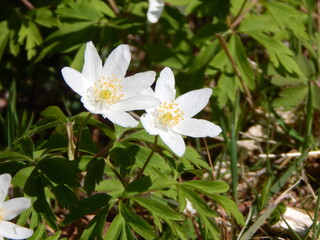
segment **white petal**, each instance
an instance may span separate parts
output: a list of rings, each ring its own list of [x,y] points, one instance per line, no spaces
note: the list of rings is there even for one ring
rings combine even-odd
[[[99,105],[97,104],[98,105],[94,105],[89,101],[88,100],[86,97],[82,97],[81,100],[81,101],[86,109],[90,112],[94,114],[101,114],[102,112],[102,110],[101,110]]]
[[[129,114],[123,111],[120,111],[116,109],[112,109],[110,108],[102,113],[103,118],[107,118],[112,122],[123,127],[135,127],[138,125],[138,121],[137,121]]]
[[[203,88],[205,89],[194,90],[186,93],[178,97],[175,101],[175,103],[178,103],[180,109],[184,112],[184,116],[187,117],[191,117],[195,115],[201,111],[207,104],[212,93],[212,90],[208,88]]]
[[[82,73],[85,78],[92,83],[93,83],[99,79],[100,79],[101,75],[102,66],[102,62],[98,53],[95,47],[91,41],[87,43],[85,52],[84,63]]]
[[[64,79],[67,84],[68,84],[70,88],[81,96],[84,96],[86,92],[86,91],[90,85],[88,81],[82,74],[75,70],[69,67],[64,67],[61,71]]]
[[[171,69],[167,67],[161,71],[160,76],[157,81],[155,89],[155,96],[159,98],[161,102],[170,102],[174,100],[175,99],[176,91],[174,87],[175,87],[175,80],[174,75]]]
[[[180,134],[192,137],[214,137],[220,134],[222,130],[219,126],[214,124],[209,121],[200,119],[196,119],[189,118],[185,119],[179,124],[173,127],[172,129],[176,132]]]
[[[102,76],[112,78],[122,79],[125,77],[131,58],[131,54],[128,45],[122,44],[123,45],[119,45],[116,49],[114,49],[108,57],[103,67],[102,72]]]
[[[21,198],[14,198],[7,201],[1,204],[1,209],[5,210],[4,211],[2,214],[3,214],[3,220],[10,220],[14,218],[20,214],[23,211],[27,209],[31,206],[31,199],[23,197],[19,197]]]
[[[149,6],[147,14],[148,21],[152,23],[156,23],[161,15],[161,14],[163,10],[164,5],[164,1],[162,0],[149,0]]]
[[[155,120],[154,117],[153,117],[149,114],[143,114],[140,118],[140,120],[143,126],[146,131],[147,132],[151,135],[159,135],[159,129],[155,127],[154,120]]]
[[[7,195],[8,191],[11,181],[11,175],[6,173],[5,174],[1,174],[0,177],[0,204],[4,201]]]
[[[167,131],[161,131],[159,135],[160,137],[163,141],[176,155],[180,157],[184,154],[186,149],[184,141],[180,134],[174,133],[173,131],[169,130]]]
[[[33,233],[33,230],[23,227],[20,226],[10,222],[0,220],[0,236],[2,236],[9,239],[25,239],[31,237]]]
[[[126,99],[127,98],[128,98],[147,89],[152,85],[155,80],[156,73],[153,71],[146,71],[148,72],[138,73],[130,77],[126,77],[123,81],[123,93]]]
[[[158,106],[160,103],[159,99],[155,97],[141,94],[138,94],[128,99],[123,100],[116,103],[112,106],[114,108],[123,111],[143,110],[147,108]]]

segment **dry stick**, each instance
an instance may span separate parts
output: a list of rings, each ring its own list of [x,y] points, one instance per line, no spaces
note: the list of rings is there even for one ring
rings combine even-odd
[[[31,10],[34,9],[36,8],[31,4],[33,3],[31,3],[27,0],[21,0],[21,1],[27,8]]]
[[[235,61],[232,56],[224,39],[221,34],[216,34],[216,36],[220,43],[227,56],[231,62],[233,68],[236,74],[240,80],[240,82],[245,92],[246,96],[246,98],[250,106],[250,108],[254,110],[255,109],[253,103],[251,94],[249,90],[245,84],[244,85],[244,81],[240,73]]]
[[[302,153],[301,152],[298,152],[294,153],[289,153],[273,154],[259,154],[259,157],[262,158],[270,158],[287,157],[298,157],[302,155]],[[320,155],[320,151],[310,151],[309,153],[308,151],[308,156],[311,156]]]
[[[250,7],[244,8],[243,9],[243,10],[239,16],[240,17],[237,17],[235,21],[230,25],[230,28],[233,29],[238,25],[240,24],[240,23],[243,19],[250,11],[257,2],[259,0],[252,0],[251,3],[252,4],[248,6]]]
[[[214,174],[214,170],[212,161],[209,150],[206,139],[204,138],[203,138],[206,149],[207,154],[208,158],[212,173],[212,179],[215,180]]]
[[[118,8],[117,7],[116,3],[112,0],[108,0],[109,3],[111,7],[117,16],[118,15],[119,15],[120,12]]]

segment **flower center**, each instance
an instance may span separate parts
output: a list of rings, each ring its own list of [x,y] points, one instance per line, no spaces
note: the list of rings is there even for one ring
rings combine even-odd
[[[122,91],[123,87],[120,80],[114,77],[111,78],[103,77],[93,84],[93,86],[88,89],[87,94],[88,92],[88,97],[91,102],[95,104],[105,104],[109,105],[114,104],[120,100],[123,96]]]
[[[170,128],[176,125],[182,120],[184,119],[183,116],[184,115],[183,111],[179,108],[178,107],[177,108],[178,104],[173,102],[169,103],[165,102],[158,106],[157,109],[157,120],[158,120],[156,124],[158,128],[159,127],[165,129]]]

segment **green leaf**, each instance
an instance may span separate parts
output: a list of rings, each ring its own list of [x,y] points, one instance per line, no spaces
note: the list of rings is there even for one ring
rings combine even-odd
[[[186,149],[186,151],[182,158],[186,160],[191,162],[193,164],[198,168],[201,169],[203,168],[207,170],[211,171],[211,169],[209,165],[208,165],[206,161],[204,161],[200,155],[193,147],[187,146]]]
[[[94,158],[88,163],[87,168],[87,173],[84,180],[84,189],[87,193],[90,196],[95,189],[96,184],[99,184],[100,180],[101,182],[103,178],[104,169],[105,167],[105,163],[104,159],[100,158]]]
[[[253,89],[255,85],[254,80],[254,73],[248,61],[248,58],[245,52],[243,45],[239,36],[235,34],[233,34],[228,44],[230,52],[233,53],[234,58],[239,71],[245,83],[248,87],[248,88],[252,90]]]
[[[18,152],[10,151],[1,151],[0,154],[0,162],[3,161],[13,160],[18,161],[26,161],[26,160],[30,162],[33,162],[33,159],[28,156],[25,155]]]
[[[28,21],[24,20],[22,23],[19,33],[19,40],[17,41],[22,44],[26,39],[26,43],[25,47],[27,51],[28,60],[30,60],[34,55],[35,57],[36,53],[35,47],[41,44],[43,41],[42,37],[38,28],[32,21]]]
[[[105,124],[98,120],[91,117],[87,122],[87,124],[94,126],[98,128],[104,132],[111,140],[115,140],[116,138],[115,132],[109,127]],[[87,115],[91,113],[85,112],[83,112],[75,116],[75,121],[79,123],[83,121],[87,116]]]
[[[66,207],[71,208],[77,204],[78,202],[77,196],[76,195],[71,189],[64,185],[61,185],[61,184],[57,186],[53,186],[51,189],[56,198],[56,199],[61,206],[61,207],[65,208]]]
[[[45,196],[44,192],[43,192],[39,194],[36,201],[34,202],[33,206],[36,211],[41,213],[44,217],[47,223],[50,227],[56,231],[58,231],[57,220],[55,215],[51,207],[48,203]]]
[[[186,5],[191,3],[195,0],[165,0],[165,2],[167,2],[173,5]]]
[[[143,177],[133,181],[128,185],[123,193],[123,197],[127,197],[132,196],[143,193],[162,189],[167,188],[169,188],[176,184],[176,182],[167,178],[159,177],[152,179],[148,176],[144,176],[146,177]]]
[[[243,216],[239,210],[235,202],[234,202],[230,199],[224,196],[218,195],[210,195],[211,199],[215,201],[224,208],[228,215],[232,215],[236,220],[238,224],[243,225],[245,225],[245,222]]]
[[[308,88],[306,85],[300,85],[298,86],[291,87],[283,90],[279,93],[280,97],[275,99],[272,104],[272,105],[274,108],[283,107],[284,110],[289,110],[298,106],[303,101],[307,94]]]
[[[167,220],[166,222],[172,230],[175,235],[180,239],[184,240],[188,240],[187,239],[185,235],[185,231],[180,225],[173,221]]]
[[[102,16],[102,14],[98,11],[92,8],[91,5],[87,4],[76,3],[70,2],[69,6],[65,7],[58,8],[56,12],[60,17],[65,18],[70,18],[82,20],[86,20],[90,21],[99,20]]]
[[[35,21],[36,23],[45,27],[51,28],[57,25],[57,18],[53,16],[53,14],[50,10],[45,7],[41,8],[37,8],[36,12],[36,16]]]
[[[208,205],[200,196],[191,190],[185,187],[181,186],[179,186],[179,190],[183,193],[182,196],[184,196],[191,202],[193,206],[197,211],[201,217],[214,217],[218,215],[208,206]]]
[[[122,229],[125,224],[124,219],[121,214],[118,214],[113,220],[110,225],[108,229],[107,233],[104,238],[104,240],[114,240],[119,239],[119,237],[121,233]]]
[[[40,169],[51,181],[62,184],[67,184],[67,185],[76,187],[80,186],[80,185],[77,179],[77,167],[75,162],[72,162],[64,158],[54,157],[56,158],[45,158],[41,160],[38,164],[38,166]]]
[[[8,41],[10,37],[10,33],[9,29],[7,25],[8,25],[8,22],[6,21],[4,21],[0,23],[0,33],[1,31],[0,40],[0,59],[1,59],[8,42]]]
[[[108,207],[111,197],[107,194],[99,193],[101,194],[96,194],[89,197],[83,200],[79,201],[77,205],[71,210],[69,215],[67,215],[63,223],[66,225],[79,218],[87,214],[100,210],[101,208]]]
[[[51,117],[56,118],[56,119],[66,123],[68,121],[65,115],[58,106],[50,106],[46,108],[40,113],[43,116],[47,117]]]
[[[132,197],[131,199],[135,201],[140,205],[143,207],[144,207],[149,210],[152,214],[157,216],[163,219],[173,220],[180,221],[184,220],[184,217],[183,217],[179,214],[167,206],[159,202],[148,198],[138,197]]]
[[[30,240],[38,240],[42,239],[42,235],[43,236],[45,232],[46,226],[45,224],[40,223],[37,227],[36,231],[33,234],[30,238],[27,239]]]
[[[76,33],[85,29],[92,26],[95,22],[93,21],[85,21],[81,22],[77,22],[67,25],[64,27],[54,32],[48,36],[45,40],[47,42],[57,39],[58,40],[70,34]],[[43,52],[45,49],[44,47]]]
[[[21,188],[24,188],[26,182],[28,177],[29,177],[31,173],[34,169],[36,167],[32,166],[30,166],[22,169],[17,172],[12,179],[12,184]]]
[[[104,208],[97,214],[95,216],[89,223],[81,235],[80,240],[97,239],[102,239],[102,237],[101,237],[105,227],[106,217],[107,219],[108,208]]]
[[[179,185],[187,187],[201,192],[205,194],[210,194],[221,193],[225,192],[229,190],[229,185],[223,181],[215,181],[197,180],[190,180],[192,181],[188,181],[180,183]]]
[[[152,239],[156,238],[155,232],[154,231],[150,225],[142,218],[134,213],[133,211],[128,208],[123,204],[120,202],[119,206],[120,212],[123,217],[127,223],[131,226],[133,230],[146,239]]]

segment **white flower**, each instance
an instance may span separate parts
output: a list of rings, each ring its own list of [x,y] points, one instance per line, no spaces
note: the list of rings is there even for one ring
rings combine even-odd
[[[33,230],[23,227],[17,225],[13,223],[6,221],[12,219],[19,215],[23,211],[27,209],[31,206],[31,201],[29,198],[21,197],[5,201],[6,196],[10,185],[11,180],[11,176],[8,174],[2,174],[0,177],[0,240],[3,240],[3,237],[11,239],[25,239],[31,237],[33,233]]]
[[[186,203],[186,207],[183,211],[183,213],[187,215],[187,214],[191,214],[189,215],[193,216],[197,214],[197,210],[193,207],[192,203],[187,199],[186,198],[187,205]]]
[[[185,144],[181,135],[184,135],[192,137],[215,137],[222,131],[220,127],[206,120],[191,118],[201,111],[207,104],[212,93],[211,89],[207,88],[191,91],[182,95],[175,99],[176,92],[174,87],[175,81],[173,73],[170,68],[166,68],[161,71],[160,76],[157,81],[154,94],[161,102],[161,104],[154,108],[146,109],[147,114],[143,114],[141,117],[141,121],[146,131],[152,135],[159,135],[163,141],[173,152],[179,156],[183,155],[185,151]]]
[[[147,14],[147,18],[149,22],[154,23],[156,23],[159,19],[163,10],[164,6],[165,5],[163,0],[149,0],[149,6]]]
[[[62,74],[67,84],[77,93],[81,96],[81,100],[87,110],[95,114],[100,114],[114,123],[124,127],[135,127],[138,123],[127,111],[140,110],[157,105],[160,102],[154,97],[140,93],[151,87],[155,79],[155,71],[149,71],[135,74],[129,77],[125,77],[126,72],[131,59],[131,56],[128,45],[119,45],[108,57],[103,67],[102,62],[92,42],[88,42],[85,51],[85,62],[81,73],[69,67],[62,68]]]

